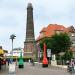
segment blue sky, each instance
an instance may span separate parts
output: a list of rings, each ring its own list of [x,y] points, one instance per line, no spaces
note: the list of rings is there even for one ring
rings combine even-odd
[[[27,5],[30,1],[31,2],[33,6],[34,18],[35,38],[37,38],[41,29],[42,29],[42,27],[46,26],[51,23],[53,24],[57,23],[55,24],[60,24],[65,26],[67,27],[73,25],[75,28],[75,0],[0,0],[0,45],[4,46],[3,47],[3,49],[5,49],[11,51],[11,41],[10,36],[11,34],[15,34],[16,36],[16,38],[14,40],[14,48],[17,47],[22,47],[23,49],[24,45],[25,36],[26,26],[26,15],[27,9],[26,11]]]

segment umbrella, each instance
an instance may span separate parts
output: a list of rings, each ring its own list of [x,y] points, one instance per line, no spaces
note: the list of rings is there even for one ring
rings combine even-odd
[[[0,54],[4,54],[4,52],[1,48],[0,50]]]

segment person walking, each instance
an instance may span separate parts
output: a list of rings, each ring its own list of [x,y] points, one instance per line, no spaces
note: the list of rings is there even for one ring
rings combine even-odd
[[[34,62],[33,58],[32,60],[31,58],[31,62],[33,66],[35,65]]]
[[[8,63],[8,67],[9,65],[9,63],[10,59],[8,57],[7,61]]]
[[[74,65],[75,67],[74,59],[71,59],[69,63],[69,71],[72,73],[74,73]]]

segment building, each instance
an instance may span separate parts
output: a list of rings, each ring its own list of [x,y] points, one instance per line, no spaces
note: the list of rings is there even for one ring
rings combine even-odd
[[[40,34],[37,39],[37,43],[39,43],[40,40],[44,38],[50,37],[56,33],[58,34],[62,32],[63,33],[64,32],[68,33],[70,37],[73,44],[72,45],[71,49],[73,52],[75,57],[75,28],[73,26],[67,27],[67,28],[62,25],[54,24],[50,24],[46,27],[42,28],[42,31],[41,29]]]
[[[20,57],[21,52],[23,57],[24,52],[23,54],[23,48],[14,48],[13,51],[13,56],[16,57]]]
[[[9,58],[13,56],[15,58],[21,57],[20,56],[21,52],[23,57],[24,52],[22,47],[21,49],[20,47],[18,48],[14,48],[12,52],[11,50],[10,52],[5,54],[6,57]]]
[[[62,32],[68,32],[67,27],[66,29],[63,25],[51,24],[50,24],[46,27],[42,28],[41,32],[40,30],[40,35],[38,36],[37,41],[38,41],[45,37],[50,37],[56,33],[58,33],[58,34]]]

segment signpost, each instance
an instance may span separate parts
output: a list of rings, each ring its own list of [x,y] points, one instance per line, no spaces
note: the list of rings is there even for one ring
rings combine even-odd
[[[51,51],[51,49],[47,49],[47,57],[49,57],[49,63],[50,63]]]
[[[47,57],[51,57],[51,49],[47,49]]]

